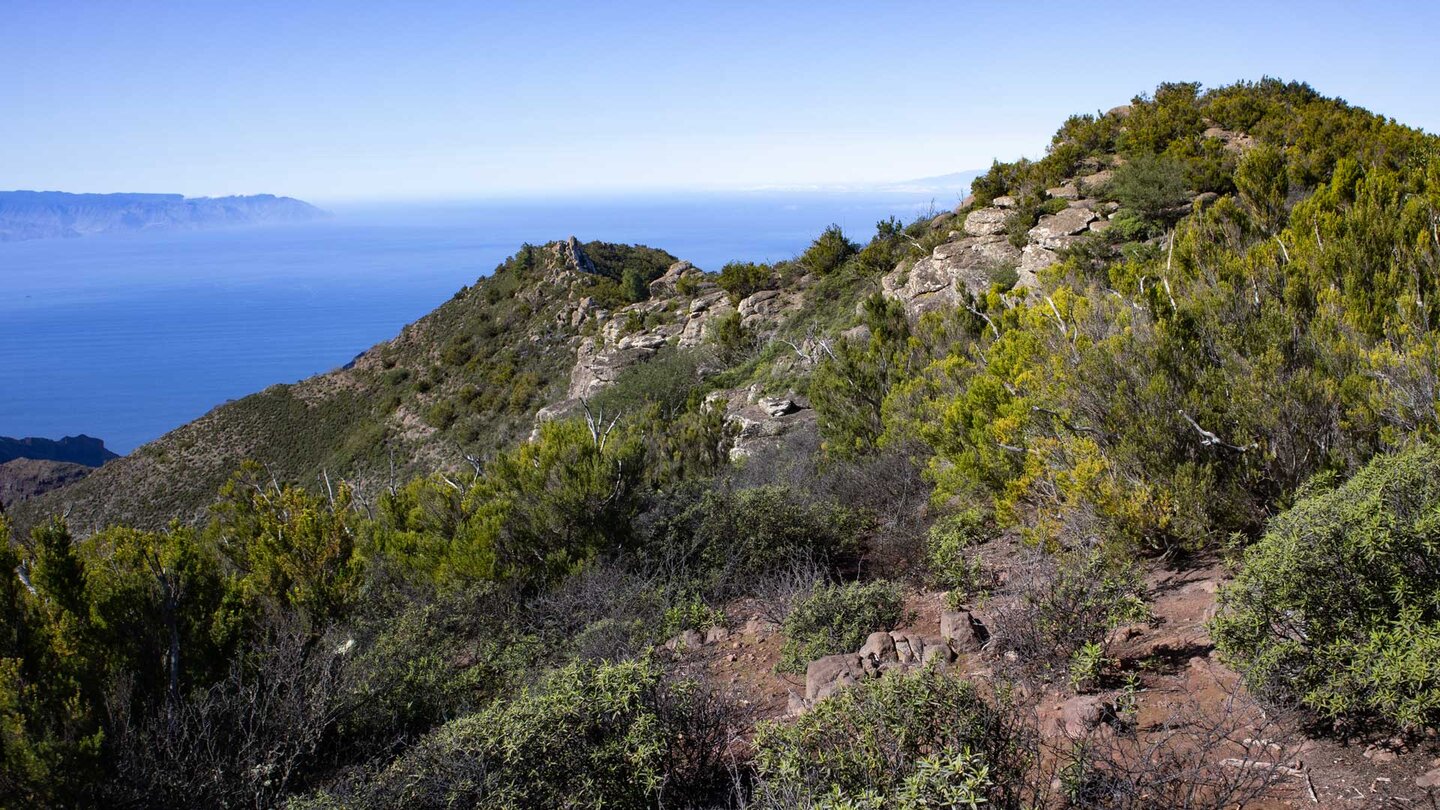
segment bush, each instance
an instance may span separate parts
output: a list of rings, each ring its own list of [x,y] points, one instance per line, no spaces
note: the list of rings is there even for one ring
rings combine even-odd
[[[832,224],[821,234],[801,256],[800,261],[807,271],[820,275],[826,275],[837,269],[846,261],[858,252],[858,246],[847,238],[840,227]]]
[[[928,668],[912,674],[892,674],[851,687],[820,703],[792,724],[764,723],[756,735],[757,803],[761,808],[891,806],[887,800],[897,800],[897,807],[971,807],[1018,808],[1027,806],[1027,774],[1034,761],[1034,737],[1002,695],[991,701],[982,697],[973,684]]]
[[[467,806],[494,808],[578,807],[650,808],[662,794],[667,806],[701,802],[723,795],[729,779],[720,759],[729,733],[729,712],[693,682],[668,682],[655,666],[644,661],[612,664],[575,664],[553,672],[538,686],[509,701],[453,721],[421,741],[377,776],[348,795],[322,795],[301,803],[300,807],[431,808]]]
[[[1143,599],[1143,585],[1131,567],[1107,560],[1098,549],[1038,555],[1016,568],[1011,580],[1016,600],[997,609],[993,631],[1000,650],[1014,653],[1023,666],[1040,675],[1051,675],[1063,669],[1084,669],[1086,660],[1104,662],[1116,630],[1125,624],[1146,619],[1150,613]]]
[[[1164,157],[1142,155],[1134,158],[1116,170],[1111,187],[1111,191],[1123,208],[1150,222],[1160,222],[1170,215],[1172,210],[1184,204],[1188,199],[1186,192],[1183,167],[1178,161]]]
[[[771,289],[778,283],[772,265],[747,262],[730,262],[723,266],[716,280],[717,284],[728,294],[732,302],[736,303],[754,293],[766,289]]]
[[[991,584],[991,579],[974,553],[974,548],[993,538],[995,531],[989,517],[978,509],[971,508],[942,518],[931,527],[926,539],[926,557],[932,580],[940,587],[950,591],[949,600],[953,607],[985,594]]]
[[[1379,720],[1398,726],[1422,726],[1440,721],[1440,447],[1423,445],[1397,455],[1377,458],[1341,487],[1324,493],[1323,482],[1308,487],[1290,510],[1274,520],[1264,538],[1247,552],[1239,575],[1221,593],[1222,612],[1212,625],[1216,643],[1228,663],[1242,673],[1250,689],[1270,700],[1298,704],[1326,718]]]
[[[827,584],[817,586],[809,595],[797,601],[784,621],[783,628],[786,638],[777,669],[783,672],[803,672],[810,661],[827,655],[854,651],[860,647],[872,632],[892,630],[902,622],[904,617],[904,593],[899,585],[884,581],[869,583]]]

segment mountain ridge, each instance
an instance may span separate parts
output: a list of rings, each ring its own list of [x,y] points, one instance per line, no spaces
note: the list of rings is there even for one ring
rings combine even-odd
[[[307,222],[327,216],[326,212],[301,200],[267,194],[240,196],[190,198],[179,194],[128,193],[81,193],[18,190],[0,192],[0,242],[55,238],[73,238],[102,234],[147,231],[193,230],[229,226]]]

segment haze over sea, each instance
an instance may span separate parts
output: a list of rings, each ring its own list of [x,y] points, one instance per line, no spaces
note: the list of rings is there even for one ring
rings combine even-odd
[[[337,216],[320,224],[175,233],[151,233],[0,243],[0,435],[53,437],[83,433],[102,438],[115,452],[128,452],[228,400],[334,368],[429,312],[528,242],[536,244],[566,238],[648,244],[714,272],[729,260],[774,261],[797,255],[828,223],[839,223],[856,242],[869,239],[876,221],[894,214],[907,222],[922,212],[955,207],[955,193],[759,192],[570,200],[328,206]]]

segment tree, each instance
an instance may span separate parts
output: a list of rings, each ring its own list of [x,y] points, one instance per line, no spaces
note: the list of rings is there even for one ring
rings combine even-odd
[[[859,246],[848,240],[839,225],[832,224],[816,239],[800,258],[801,264],[810,272],[820,275],[826,275],[836,270],[847,260],[858,252]]]
[[[833,353],[823,358],[812,379],[810,393],[819,417],[827,451],[843,457],[875,450],[884,431],[883,408],[886,397],[894,383],[912,372],[913,351],[910,345],[910,329],[901,303],[876,294],[864,301],[865,323],[870,335],[862,340],[842,339],[836,343]]]
[[[620,282],[623,294],[627,302],[634,303],[646,300],[650,297],[649,285],[644,275],[633,267],[627,267],[623,272]]]

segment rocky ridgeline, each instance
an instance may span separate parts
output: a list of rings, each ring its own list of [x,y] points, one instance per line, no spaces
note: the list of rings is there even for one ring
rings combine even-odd
[[[557,316],[557,325],[576,331],[575,358],[565,399],[539,410],[536,424],[577,413],[582,401],[608,388],[628,369],[653,359],[667,344],[683,348],[699,347],[711,339],[718,322],[738,312],[743,329],[763,339],[771,337],[784,318],[801,304],[802,290],[762,290],[733,303],[727,293],[702,271],[686,261],[678,261],[650,284],[650,299],[610,311],[598,305],[591,296],[573,295]],[[793,394],[766,398],[758,387],[713,391],[709,400],[725,409],[727,418],[735,425],[736,439],[730,455],[735,459],[746,457],[793,430],[813,426],[815,417],[807,399]],[[573,238],[555,245],[557,274],[596,272],[579,243]]]
[[[912,316],[962,304],[964,290],[976,296],[986,293],[997,275],[1012,269],[1017,277],[1015,288],[1023,291],[1038,286],[1038,273],[1060,261],[1060,252],[1092,234],[1105,232],[1120,205],[1103,197],[1123,159],[1112,156],[1110,165],[1091,163],[1089,174],[1070,178],[1060,185],[1046,190],[1047,198],[1067,201],[1067,208],[1041,216],[1025,235],[1024,245],[1016,247],[1006,228],[1019,203],[1013,196],[996,197],[988,206],[971,208],[973,198],[965,201],[955,214],[942,214],[933,221],[934,227],[950,227],[949,238],[932,250],[931,254],[911,264],[903,262],[881,280],[885,294],[903,302]],[[1204,132],[1204,137],[1218,139],[1226,150],[1239,153],[1255,145],[1252,137],[1213,126]],[[1212,193],[1195,196],[1191,205],[1216,197]],[[1110,111],[1123,116],[1128,113],[1128,107]]]

